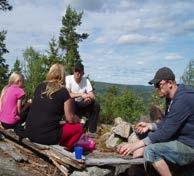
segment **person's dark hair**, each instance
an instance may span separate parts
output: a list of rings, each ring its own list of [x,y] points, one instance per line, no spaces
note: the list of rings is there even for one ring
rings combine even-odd
[[[74,66],[74,70],[77,70],[84,71],[84,65],[79,61],[77,62],[76,62]]]

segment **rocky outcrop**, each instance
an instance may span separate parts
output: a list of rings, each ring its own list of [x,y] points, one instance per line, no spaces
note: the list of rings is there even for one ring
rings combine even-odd
[[[85,170],[81,171],[75,171],[69,176],[113,176],[115,171],[114,170],[116,169],[112,168],[102,168],[94,166],[92,167],[87,167]]]
[[[119,144],[119,140],[120,140],[118,136],[117,138],[113,132],[106,141],[105,143],[107,148],[109,148],[113,149]]]
[[[114,125],[110,133],[108,133],[109,135],[105,143],[107,148],[114,149],[118,147],[119,145],[123,145],[124,143],[122,142],[127,142],[132,143],[136,142],[138,139],[137,135],[136,134],[133,129],[133,125],[130,123],[128,123],[121,118],[119,117],[115,119]],[[106,136],[107,138],[107,133]]]

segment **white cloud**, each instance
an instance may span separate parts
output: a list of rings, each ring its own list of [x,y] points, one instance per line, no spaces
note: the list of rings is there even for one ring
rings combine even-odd
[[[66,3],[66,4],[70,4],[73,8],[84,10],[93,11],[97,11],[102,9],[104,2],[103,0],[91,0],[93,1],[89,0],[67,0]]]
[[[144,61],[137,61],[137,64],[142,65],[144,64]]]
[[[61,19],[64,14],[66,8],[69,4],[81,12],[83,9],[84,13],[81,26],[77,29],[80,33],[85,32],[89,33],[89,38],[80,43],[79,51],[86,67],[86,71],[95,79],[101,80],[109,82],[125,83],[138,84],[146,84],[149,79],[150,73],[152,73],[161,66],[165,66],[169,60],[179,60],[179,62],[175,62],[174,67],[179,68],[177,72],[179,75],[184,68],[183,65],[188,62],[185,58],[194,58],[193,49],[194,41],[192,37],[194,34],[194,13],[193,11],[194,1],[181,1],[177,0],[169,1],[141,0],[78,0],[52,1],[54,0],[9,0],[13,5],[13,10],[10,12],[1,12],[0,17],[1,26],[0,30],[7,29],[6,43],[10,53],[5,56],[9,63],[13,63],[13,58],[20,56],[25,48],[32,46],[37,50],[42,51],[48,47],[48,42],[52,36],[58,37],[61,25]],[[133,69],[135,64],[138,69]],[[126,78],[126,72],[130,76]]]
[[[172,61],[178,60],[182,60],[183,58],[184,57],[177,53],[171,53],[165,57],[165,60]]]
[[[130,34],[126,35],[122,35],[118,40],[118,43],[123,44],[139,44],[152,43],[150,44],[155,43],[159,43],[163,41],[163,39],[158,37],[150,36],[146,36],[138,34]]]
[[[99,44],[103,44],[107,42],[105,41],[107,41],[105,37],[100,37],[96,39],[95,42],[95,43]]]
[[[183,25],[183,30],[186,31],[184,30],[193,31],[194,29],[194,20],[193,19],[191,20],[186,21]]]

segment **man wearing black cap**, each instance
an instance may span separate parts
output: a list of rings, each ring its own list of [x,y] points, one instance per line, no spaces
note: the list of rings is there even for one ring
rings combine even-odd
[[[85,77],[83,77],[84,73],[84,67],[82,63],[81,62],[77,62],[74,66],[73,75],[66,76],[66,88],[67,88],[69,92],[71,97],[74,98],[75,102],[75,110],[78,115],[83,115],[88,117],[88,121],[87,123],[91,138],[93,136],[94,136],[97,129],[97,125],[99,117],[100,107],[99,103],[95,100],[95,96],[93,92],[93,89],[89,80]]]
[[[194,161],[194,90],[183,85],[177,85],[175,81],[175,76],[171,69],[166,67],[163,67],[157,71],[153,79],[148,84],[153,84],[156,89],[159,96],[170,100],[166,110],[165,117],[157,124],[153,123],[149,123],[141,122],[137,124],[135,128],[137,133],[143,134],[141,133],[149,132],[147,137],[135,143],[131,144],[127,144],[123,146],[119,149],[119,153],[123,155],[133,154],[133,158],[138,157],[143,155],[146,161],[151,163],[161,176],[172,176],[168,164],[171,163],[179,165],[184,165],[189,164]]]

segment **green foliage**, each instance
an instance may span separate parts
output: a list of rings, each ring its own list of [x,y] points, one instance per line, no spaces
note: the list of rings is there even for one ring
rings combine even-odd
[[[88,37],[88,34],[86,33],[78,34],[76,31],[76,27],[80,26],[81,24],[81,20],[83,13],[84,12],[79,13],[77,12],[69,6],[68,7],[65,14],[62,19],[62,27],[60,31],[59,41],[59,45],[62,50],[66,52],[65,53],[64,57],[65,61],[66,69],[69,74],[72,74],[73,72],[73,67],[74,63],[81,60],[78,50],[79,45],[77,44]]]
[[[5,54],[9,52],[6,47],[5,41],[6,35],[7,32],[5,31],[1,31],[0,34],[0,89],[2,89],[5,85],[7,81],[8,77],[8,66],[5,62],[5,60],[3,56]],[[11,10],[12,8],[12,7],[8,2],[8,0],[0,0],[0,10],[6,11],[7,10]]]
[[[190,60],[190,61],[183,74],[181,77],[181,83],[182,81],[185,85],[189,85],[194,86],[194,60]]]
[[[21,64],[20,60],[16,59],[16,60],[11,71],[11,73],[14,72],[20,72],[21,74],[22,71]]]
[[[135,94],[134,93],[133,91],[127,90],[121,92],[115,87],[110,87],[107,92],[103,95],[98,96],[101,106],[101,121],[105,123],[112,123],[113,119],[117,117],[121,117],[125,120],[131,122],[133,122],[139,118],[141,114],[145,112],[145,107],[142,99]]]
[[[8,51],[6,47],[5,41],[6,35],[6,31],[2,31],[1,33],[0,31],[0,88],[2,89],[5,85],[7,81],[8,77],[8,65],[7,65],[3,56],[4,54],[8,53]]]
[[[114,86],[113,86],[109,87],[109,89],[107,91],[107,95],[108,93],[111,97],[111,94],[113,96],[117,96],[119,93],[119,89],[118,89]]]
[[[32,97],[33,94],[35,89],[39,83],[43,81],[45,78],[46,69],[46,65],[44,64],[46,59],[47,59],[46,56],[43,55],[36,51],[31,47],[29,48],[28,48],[24,51],[23,55],[25,62],[24,71],[24,75],[26,79],[26,81],[25,86],[29,96]]]
[[[151,95],[149,103],[148,102],[149,107],[153,105],[160,107],[162,109],[166,108],[165,107],[165,99],[163,99],[158,96],[156,91],[154,90]]]
[[[6,11],[7,10],[11,10],[12,8],[12,7],[8,2],[8,0],[0,0],[0,10]]]
[[[77,57],[77,55],[74,49],[70,49],[66,54],[65,58],[65,62],[66,70],[68,74],[73,74],[73,68],[74,64],[78,61],[82,61]]]
[[[144,108],[143,101],[141,98],[136,96],[132,91],[126,90],[116,99],[117,100],[112,102],[114,102],[113,104],[115,108],[114,117],[118,117],[120,116],[124,118],[127,121],[133,122],[134,121],[138,118],[139,118],[142,112],[144,112]]]
[[[49,43],[49,48],[50,49],[46,50],[47,54],[47,60],[46,58],[45,63],[46,65],[48,71],[51,66],[52,65],[55,63],[62,63],[63,61],[62,62],[62,57],[60,56],[59,51],[58,41],[53,37]]]
[[[110,92],[107,91],[107,93],[103,95],[102,93],[102,95],[98,95],[97,98],[99,101],[101,106],[101,110],[100,114],[101,112],[100,119],[101,123],[112,123],[113,119],[114,119],[113,114],[113,109],[112,109],[113,107],[114,95]]]

